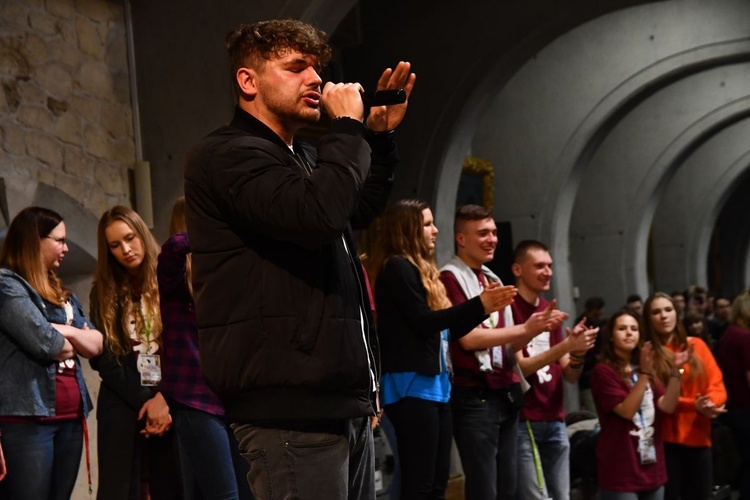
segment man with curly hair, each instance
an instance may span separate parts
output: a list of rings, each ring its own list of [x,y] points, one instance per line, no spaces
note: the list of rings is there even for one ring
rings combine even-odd
[[[240,27],[228,35],[227,43],[238,104],[232,122],[205,137],[189,153],[185,169],[188,232],[192,243],[194,285],[202,367],[210,386],[223,401],[242,452],[251,466],[248,482],[258,498],[375,499],[374,457],[370,417],[376,414],[377,354],[373,352],[371,308],[352,230],[365,227],[385,207],[398,158],[393,133],[404,117],[407,104],[373,107],[366,119],[360,83],[323,83],[319,74],[332,56],[325,34],[311,26],[294,20],[273,20]],[[377,84],[378,90],[404,88],[408,97],[416,80],[408,62],[399,62],[394,69],[385,69]],[[321,138],[316,148],[294,138],[299,129],[318,120],[323,108],[332,120],[330,132]]]

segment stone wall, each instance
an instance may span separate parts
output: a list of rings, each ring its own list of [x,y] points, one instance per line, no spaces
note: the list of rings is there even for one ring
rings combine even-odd
[[[43,182],[68,194],[97,216],[116,203],[129,203],[128,169],[135,159],[123,5],[103,0],[2,0],[0,7],[0,176],[17,181]]]
[[[58,210],[66,218],[72,251],[61,272],[77,274],[65,282],[82,301],[87,302],[95,253],[95,222],[103,211],[116,204],[130,205],[129,169],[135,160],[135,155],[123,5],[103,0],[0,0],[0,179],[1,225],[27,204],[39,204]],[[96,494],[98,469],[96,458],[97,421],[93,412],[88,418],[93,486]],[[84,454],[73,496],[74,500],[89,498]],[[100,379],[83,360],[84,375],[93,400],[97,398]]]

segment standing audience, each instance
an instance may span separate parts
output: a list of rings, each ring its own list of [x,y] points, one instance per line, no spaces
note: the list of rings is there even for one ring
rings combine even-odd
[[[741,456],[741,464],[739,472],[739,487],[741,500],[750,498],[750,291],[746,290],[737,296],[732,305],[731,316],[732,322],[727,328],[718,344],[716,351],[716,358],[723,373],[727,392],[727,414],[722,418],[730,427],[736,444]],[[719,305],[719,298],[717,298],[717,314]]]
[[[601,489],[601,500],[662,500],[664,493],[663,486],[667,480],[661,424],[662,413],[671,413],[676,409],[680,391],[679,372],[673,372],[665,389],[660,382],[654,379],[653,343],[649,342],[640,345],[640,318],[634,313],[626,309],[612,315],[602,338],[601,361],[595,366],[592,376],[592,391],[600,420],[601,430],[597,443],[598,483]],[[688,358],[687,350],[675,353],[674,366],[679,369]]]
[[[157,271],[162,324],[163,362],[163,377],[161,391],[167,399],[174,421],[175,434],[177,438],[184,499],[189,500],[202,498],[227,499],[251,498],[246,477],[249,467],[239,454],[237,442],[224,417],[224,407],[205,382],[199,361],[198,336],[192,285],[192,269],[190,245],[185,222],[185,199],[181,196],[174,205],[169,226],[170,237],[163,246],[158,258]]]
[[[99,480],[98,499],[105,500],[149,498],[154,500],[180,498],[181,494],[172,442],[172,434],[167,432],[172,422],[170,410],[159,388],[161,381],[161,321],[156,270],[158,246],[146,225],[138,214],[130,208],[117,205],[100,216],[97,232],[98,260],[90,301],[92,319],[105,334],[104,351],[101,356],[91,359],[91,366],[98,371],[102,381],[98,399],[98,440]]]
[[[727,396],[719,367],[705,342],[697,337],[689,337],[678,318],[671,296],[657,291],[648,298],[644,306],[645,315],[644,326],[645,340],[652,342],[654,350],[654,378],[666,386],[672,376],[681,376],[681,394],[675,414],[665,416],[662,427],[664,440],[668,480],[665,491],[665,499],[704,500],[710,498],[712,485],[711,420],[725,412],[724,406]],[[676,366],[674,353],[688,348],[690,354],[688,362],[681,368]]]
[[[582,320],[573,331],[567,329],[568,336],[564,338],[560,326],[536,336],[523,350],[516,353],[519,365],[530,386],[525,395],[525,401],[520,417],[521,421],[518,432],[519,460],[518,495],[521,500],[553,498],[557,500],[568,500],[570,493],[569,457],[570,446],[565,425],[565,411],[563,405],[563,376],[569,383],[576,383],[581,375],[585,353],[594,346],[598,328],[589,329]],[[541,294],[549,290],[553,263],[547,247],[539,241],[525,240],[516,245],[512,269],[517,281],[518,292],[512,307],[514,321],[519,324],[526,322],[533,314],[554,307],[554,299],[551,304]]]
[[[375,295],[377,314],[377,329],[381,347],[382,369],[380,400],[395,429],[401,470],[401,499],[444,499],[449,473],[452,426],[449,402],[451,387],[451,364],[449,342],[467,334],[491,314],[510,304],[515,293],[515,287],[490,286],[478,295],[452,308],[434,261],[435,242],[438,231],[434,225],[431,211],[426,203],[416,200],[401,200],[388,207],[383,219],[384,230],[374,254],[372,276],[375,283]]]
[[[66,289],[56,273],[68,251],[65,223],[60,215],[46,208],[29,207],[16,214],[9,227],[0,253],[0,367],[0,419],[4,452],[0,449],[0,477],[5,475],[7,458],[7,478],[0,483],[0,498],[19,500],[69,499],[77,477],[86,430],[85,419],[92,405],[83,377],[78,355],[89,358],[102,352],[102,335],[92,326],[76,296]]]
[[[465,475],[465,497],[479,500],[516,499],[518,423],[519,412],[523,402],[523,395],[518,378],[514,370],[516,350],[524,346],[537,334],[560,327],[565,314],[553,308],[533,314],[526,323],[515,325],[510,306],[506,306],[502,311],[494,312],[466,335],[450,342],[454,376],[451,400],[454,436]],[[457,252],[441,270],[441,279],[446,287],[448,298],[455,307],[478,295],[493,282],[502,285],[500,280],[485,264],[492,260],[498,243],[497,228],[489,209],[476,205],[466,205],[457,211],[454,223],[454,234]]]

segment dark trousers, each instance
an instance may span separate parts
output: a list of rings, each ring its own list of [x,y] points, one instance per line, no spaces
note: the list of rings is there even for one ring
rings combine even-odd
[[[199,500],[203,499],[222,500],[248,500],[253,499],[247,484],[248,467],[246,462],[239,454],[237,441],[233,433],[223,418],[171,401],[170,406],[174,419],[174,430],[178,445],[184,500]]]
[[[401,466],[401,485],[400,498],[412,500],[427,499],[444,499],[450,470],[450,454],[452,438],[452,421],[449,403],[439,403],[411,397],[407,397],[385,407],[385,411],[388,415],[395,429],[398,446],[399,461]]]
[[[453,386],[451,404],[453,423],[453,433],[460,456],[465,476],[465,498],[480,500],[515,500],[517,487],[517,456],[519,410],[515,409],[508,398],[507,390],[493,390],[478,388],[464,388]]]
[[[2,445],[6,462],[7,476],[0,484],[0,499],[26,500],[69,499],[71,495],[76,481],[81,458],[83,439],[81,419],[53,422],[32,422],[6,423],[2,424]]]
[[[665,500],[705,500],[711,498],[712,484],[712,459],[710,447],[694,447],[671,443],[664,443],[668,481],[665,488]]]
[[[741,459],[741,463],[737,475],[739,483],[740,500],[750,500],[750,412],[732,409],[723,418],[731,430],[733,439],[740,453]]]
[[[298,426],[294,430],[247,424],[232,424],[242,455],[250,466],[248,482],[256,499],[272,500],[290,499],[311,500],[375,500],[374,461],[374,447],[369,417]]]

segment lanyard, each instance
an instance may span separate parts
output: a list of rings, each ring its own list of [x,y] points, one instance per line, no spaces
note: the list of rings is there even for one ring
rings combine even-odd
[[[144,311],[144,306],[142,300],[138,302],[140,303],[139,311],[138,311],[143,324],[143,333],[146,339],[147,345],[150,343],[150,337],[152,329],[152,318],[149,314],[148,318]]]
[[[640,405],[639,406],[638,413],[640,418],[641,424],[641,428],[644,429],[646,428],[645,420],[643,414],[642,408],[643,404],[643,400],[642,400]],[[636,371],[633,365],[631,363],[631,372],[633,379],[634,383],[638,383],[638,376]]]
[[[542,468],[540,456],[535,440],[534,434],[529,421],[526,419],[526,425],[530,440],[532,448],[534,463],[536,471],[539,488],[543,496],[546,489],[545,484]]]

